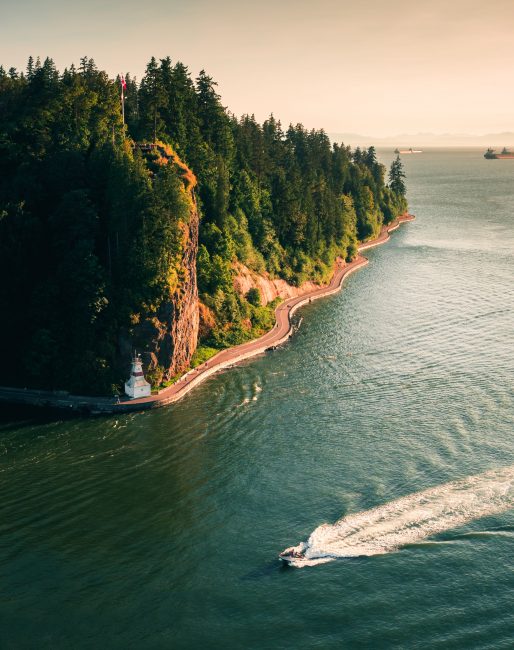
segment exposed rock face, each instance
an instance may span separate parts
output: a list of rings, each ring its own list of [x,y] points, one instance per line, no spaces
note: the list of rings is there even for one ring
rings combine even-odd
[[[298,287],[288,284],[284,279],[271,279],[267,273],[260,275],[251,270],[243,264],[237,262],[235,265],[234,287],[239,294],[244,295],[252,288],[257,288],[260,294],[262,304],[265,305],[277,298],[285,299],[298,296],[315,289],[321,286],[311,282],[307,282]]]
[[[199,312],[196,265],[198,246],[199,214],[194,189],[196,185],[196,179],[194,175],[169,146],[159,145],[159,149],[163,157],[160,164],[174,164],[182,179],[190,210],[188,222],[178,224],[182,232],[181,258],[178,264],[178,275],[180,279],[177,286],[161,304],[156,315],[144,319],[133,330],[130,342],[121,342],[122,354],[129,344],[129,349],[136,347],[142,355],[145,371],[154,384],[158,384],[169,379],[187,368],[197,347],[199,328]]]
[[[206,338],[212,330],[216,325],[215,317],[213,313],[206,305],[199,301],[199,334],[200,338]]]
[[[168,379],[187,368],[197,347],[199,326],[199,315],[196,264],[196,260],[198,248],[198,234],[199,220],[197,207],[193,192],[191,191],[192,206],[189,223],[184,228],[184,243],[181,267],[183,274],[183,280],[169,301],[164,302],[159,311],[158,318],[161,324],[159,334],[153,342],[154,348],[152,359],[154,368],[156,364],[164,368],[164,380]]]

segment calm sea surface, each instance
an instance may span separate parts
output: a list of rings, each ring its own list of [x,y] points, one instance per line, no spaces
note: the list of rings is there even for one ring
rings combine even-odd
[[[214,377],[171,408],[119,418],[62,421],[16,411],[2,411],[0,425],[0,648],[39,648],[308,649],[373,648],[513,648],[514,635],[514,161],[485,161],[481,151],[432,151],[404,157],[411,206],[418,219],[395,232],[389,244],[369,252],[370,265],[348,279],[344,291],[304,309],[301,329],[286,347]],[[285,547],[307,539],[321,523],[332,523],[349,515],[358,557],[339,559],[323,565],[299,569],[281,568],[275,556]],[[339,526],[323,529],[344,556],[348,531]],[[350,518],[353,514],[380,506],[377,515]],[[432,488],[426,496],[400,499]],[[453,487],[445,484],[475,476]],[[387,550],[391,538],[399,550]]]

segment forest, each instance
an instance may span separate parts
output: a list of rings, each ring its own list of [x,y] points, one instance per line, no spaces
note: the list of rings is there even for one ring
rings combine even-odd
[[[4,364],[10,385],[110,395],[120,390],[131,362],[121,341],[145,346],[144,336],[136,331],[139,323],[155,320],[171,295],[180,295],[186,283],[196,277],[201,316],[199,346],[193,358],[170,370],[155,363],[147,370],[156,387],[217,350],[255,337],[272,325],[273,305],[262,306],[258,290],[241,296],[234,288],[235,262],[298,286],[306,280],[327,282],[337,256],[350,260],[356,255],[358,242],[377,235],[381,226],[407,210],[405,177],[399,157],[388,172],[378,161],[374,148],[354,149],[330,141],[324,130],[308,130],[300,124],[285,127],[272,115],[260,125],[253,115],[234,116],[223,104],[215,81],[202,70],[195,79],[183,63],[151,59],[140,82],[128,75],[113,80],[88,57],[59,73],[50,57],[42,62],[30,57],[25,72],[0,67],[0,269],[2,274],[0,331]],[[195,246],[196,274],[184,268],[184,234],[195,209],[199,217],[199,234]],[[185,192],[184,168],[194,181]],[[123,118],[120,92],[123,83],[125,101]]]

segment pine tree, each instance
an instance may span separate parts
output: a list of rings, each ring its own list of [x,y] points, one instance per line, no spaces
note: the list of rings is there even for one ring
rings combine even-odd
[[[162,77],[160,69],[156,61],[155,57],[152,57],[146,68],[145,75],[142,80],[140,88],[140,110],[142,119],[143,135],[147,137],[151,134],[154,143],[163,130],[164,126],[160,115],[167,105],[167,97],[162,82]]]
[[[29,81],[32,79],[34,72],[34,60],[32,56],[29,56],[28,63],[27,62],[26,76]]]
[[[119,80],[112,80],[87,57],[83,57],[77,69],[72,65],[59,76],[51,59],[29,59],[26,75],[0,67],[0,272],[11,281],[0,286],[0,304],[9,304],[9,318],[0,319],[0,340],[12,342],[5,354],[14,379],[26,386],[27,368],[32,368],[31,382],[78,389],[84,384],[101,391],[120,378],[117,351],[121,332],[134,331],[135,324],[158,317],[160,306],[184,280],[179,262],[191,206],[179,169],[158,152],[141,153],[129,140],[160,139],[171,144],[197,176],[196,199],[201,214],[198,265],[199,289],[203,303],[213,311],[215,323],[207,341],[217,347],[242,342],[263,328],[270,311],[259,305],[255,295],[238,296],[233,285],[234,261],[298,284],[308,279],[326,283],[337,255],[349,260],[356,255],[358,238],[368,238],[406,209],[404,174],[399,158],[392,163],[388,188],[384,183],[385,168],[378,162],[374,148],[353,151],[343,145],[331,145],[325,131],[290,125],[286,132],[272,114],[261,126],[252,114],[237,119],[222,106],[215,81],[203,70],[194,82],[185,64],[151,58],[140,86],[127,74],[127,138],[122,138]]]
[[[396,159],[392,162],[389,173],[389,186],[391,190],[395,193],[398,198],[404,197],[406,192],[406,188],[404,180],[405,178],[405,174],[403,170],[403,165],[399,155],[397,155]]]

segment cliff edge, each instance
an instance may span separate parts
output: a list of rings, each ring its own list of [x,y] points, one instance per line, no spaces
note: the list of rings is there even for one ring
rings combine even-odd
[[[188,219],[179,221],[178,226],[180,233],[179,254],[175,256],[173,274],[178,281],[172,282],[156,313],[145,318],[135,327],[130,338],[130,345],[142,353],[145,370],[149,375],[154,385],[169,380],[189,367],[192,356],[197,348],[199,325],[199,312],[196,261],[198,249],[199,215],[195,191],[197,180],[194,174],[169,145],[157,143],[158,159],[154,162],[159,165],[171,165],[182,182],[181,190],[188,205]]]

